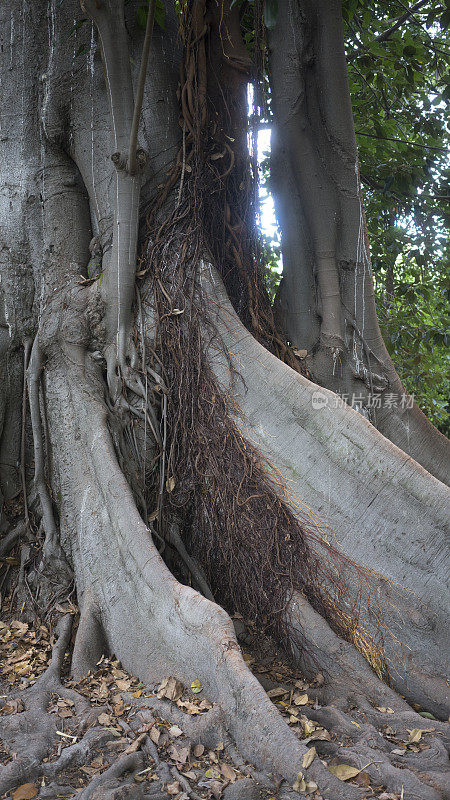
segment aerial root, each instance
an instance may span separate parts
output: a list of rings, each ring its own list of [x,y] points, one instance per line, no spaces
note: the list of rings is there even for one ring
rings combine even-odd
[[[168,544],[175,548],[188,570],[191,576],[193,586],[199,590],[206,598],[214,602],[214,596],[203,572],[199,564],[187,551],[179,532],[179,527],[174,521],[168,528],[165,539]]]
[[[23,522],[21,522],[16,526],[4,536],[0,540],[0,559],[4,559],[14,547],[16,543],[21,537],[25,532],[25,526]]]
[[[27,371],[31,348],[31,337],[26,337],[24,341],[23,383],[22,402],[21,425],[20,461],[20,471],[24,508],[24,517],[26,528],[30,528],[27,492],[26,481],[25,446],[26,434],[27,398]]]
[[[41,505],[43,526],[45,533],[45,539],[43,549],[41,570],[46,571],[55,576],[58,583],[64,592],[73,579],[73,575],[59,541],[58,529],[55,520],[52,501],[47,485],[44,466],[45,462],[44,443],[44,437],[40,406],[40,390],[41,374],[43,366],[41,349],[39,343],[38,336],[36,336],[31,351],[27,373],[27,377],[34,450],[35,468],[34,481]]]

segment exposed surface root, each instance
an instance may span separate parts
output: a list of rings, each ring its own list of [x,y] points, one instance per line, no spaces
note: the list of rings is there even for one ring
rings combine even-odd
[[[424,731],[418,742],[410,741],[397,728],[397,715],[390,713],[391,727],[364,722],[364,712],[357,708],[348,713],[311,701],[315,686],[297,678],[295,673],[272,656],[262,662],[254,661],[254,668],[291,728],[285,742],[292,758],[291,740],[298,740],[297,764],[290,779],[260,771],[264,764],[251,765],[239,752],[230,733],[228,712],[205,698],[203,689],[195,696],[172,677],[152,691],[127,674],[117,661],[102,658],[94,671],[77,683],[61,678],[61,669],[70,636],[71,618],[69,614],[58,623],[59,634],[48,669],[32,687],[5,700],[0,717],[4,747],[11,754],[0,777],[0,794],[11,792],[27,782],[41,800],[78,796],[78,800],[169,800],[205,800],[212,797],[227,800],[286,800],[300,796],[292,787],[297,773],[302,771],[308,796],[316,800],[322,797],[338,800],[388,796],[410,800],[441,800],[449,796],[446,775],[446,752],[441,739],[445,724],[422,719]],[[360,770],[351,783],[339,781],[327,768],[342,763]],[[268,713],[264,734],[276,748],[277,739]],[[312,755],[307,746],[317,753],[308,767],[302,768],[302,753]]]
[[[294,592],[287,613],[287,617],[296,659],[306,674],[313,674],[320,669],[326,677],[321,699],[339,705],[348,702],[348,698],[354,698],[356,705],[364,707],[369,714],[372,706],[390,707],[407,718],[416,716],[402,695],[442,718],[446,719],[448,704],[448,687],[445,682],[424,674],[421,682],[414,679],[418,671],[414,669],[414,664],[409,666],[407,679],[399,674],[397,670],[391,672],[390,679],[395,690],[378,679],[366,661],[354,647],[337,636],[327,623],[298,592]]]
[[[58,638],[53,649],[52,658],[47,670],[39,677],[36,683],[22,693],[20,699],[21,713],[3,717],[1,721],[2,738],[8,746],[9,751],[24,754],[19,757],[9,761],[3,770],[0,779],[0,795],[20,784],[34,779],[41,773],[43,760],[53,748],[57,735],[56,721],[46,712],[53,693],[71,702],[84,720],[86,713],[90,714],[90,707],[86,700],[72,690],[61,685],[61,668],[71,633],[72,619],[69,614],[61,618],[57,628]],[[5,711],[14,710],[14,703],[10,708],[7,702]]]

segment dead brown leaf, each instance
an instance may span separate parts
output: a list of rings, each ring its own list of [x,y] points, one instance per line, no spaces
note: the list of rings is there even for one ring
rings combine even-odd
[[[278,697],[284,696],[284,695],[288,694],[288,690],[285,688],[280,686],[269,690],[268,692],[267,690],[267,696],[272,699]]]
[[[304,754],[302,762],[302,765],[303,769],[307,769],[312,763],[317,754],[314,746],[312,748],[308,749],[308,751]]]
[[[142,743],[145,739],[147,735],[146,733],[142,733],[126,748],[125,753],[128,754],[136,752],[140,747]]]
[[[224,762],[220,762],[220,770],[223,777],[229,782],[234,783],[236,780],[236,774],[234,770],[229,765]]]
[[[294,696],[294,700],[293,701],[296,706],[306,705],[308,703],[309,699],[308,695],[305,693],[300,695],[298,694]]]
[[[38,795],[38,789],[34,783],[25,783],[16,788],[12,794],[13,800],[30,800]]]
[[[159,730],[155,727],[152,727],[149,734],[152,741],[157,745],[160,739],[161,734]]]
[[[164,697],[172,701],[177,701],[181,696],[183,692],[183,686],[178,680],[171,676],[162,681],[158,689],[157,696],[160,699]]]
[[[190,747],[180,747],[172,745],[169,750],[170,759],[171,757],[175,761],[180,764],[185,764],[189,757]]]
[[[351,779],[358,775],[361,770],[346,764],[329,765],[328,768],[330,772],[331,772],[342,781],[346,781]]]

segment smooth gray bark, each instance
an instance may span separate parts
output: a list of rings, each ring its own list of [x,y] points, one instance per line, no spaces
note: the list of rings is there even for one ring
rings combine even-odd
[[[408,397],[384,345],[378,324],[353,122],[348,86],[340,3],[288,0],[280,6],[276,25],[270,37],[271,57],[271,79],[274,113],[272,163],[277,213],[283,233],[283,276],[276,300],[278,320],[291,343],[309,353],[306,362],[317,383],[347,398],[349,404],[356,397],[361,410],[382,433],[442,481],[448,483],[450,472],[450,447],[447,439],[437,431]],[[385,397],[394,396],[394,404],[388,402]]]
[[[401,693],[413,699],[415,692],[427,694],[427,682],[432,678],[437,701],[434,710],[441,715],[448,706],[448,647],[447,604],[449,565],[445,542],[450,526],[450,497],[448,488],[382,435],[361,415],[346,405],[333,408],[333,393],[320,389],[329,402],[318,410],[313,407],[318,387],[289,368],[258,344],[236,317],[219,282],[212,288],[205,270],[206,291],[214,294],[213,308],[220,309],[216,324],[228,345],[239,378],[230,387],[244,416],[244,422],[237,421],[244,433],[284,477],[296,512],[308,524],[312,521],[332,543],[335,537],[341,548],[353,559],[393,581],[393,587],[380,583],[378,590],[387,604],[384,610],[386,624],[398,641],[387,636],[386,649],[392,664],[392,681]],[[228,365],[213,354],[213,364],[224,386],[230,380]],[[395,591],[399,584],[405,591]]]

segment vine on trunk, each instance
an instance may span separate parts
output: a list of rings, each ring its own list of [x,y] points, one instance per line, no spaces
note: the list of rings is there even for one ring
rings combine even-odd
[[[357,646],[381,678],[389,679],[383,652],[383,612],[373,600],[377,576],[352,562],[330,542],[319,525],[287,491],[282,479],[240,432],[234,420],[240,413],[211,370],[208,357],[214,349],[228,362],[233,382],[242,379],[233,372],[229,353],[213,323],[201,279],[201,264],[213,264],[221,275],[243,319],[255,336],[297,371],[302,371],[298,360],[276,329],[258,267],[259,247],[254,221],[254,191],[244,133],[237,142],[237,125],[243,118],[243,89],[250,68],[233,36],[233,12],[203,1],[185,4],[180,27],[185,46],[180,91],[182,146],[164,184],[152,203],[148,216],[147,239],[141,260],[141,302],[156,319],[154,341],[141,342],[141,354],[156,382],[152,398],[160,397],[162,434],[158,467],[146,474],[145,507],[154,509],[149,518],[164,550],[180,538],[191,559],[200,564],[193,579],[213,587],[216,600],[231,612],[237,611],[283,641],[286,631],[286,610],[293,591],[300,590],[338,634]],[[219,56],[223,60],[221,75],[222,107],[214,81]]]

